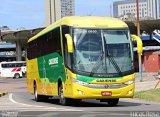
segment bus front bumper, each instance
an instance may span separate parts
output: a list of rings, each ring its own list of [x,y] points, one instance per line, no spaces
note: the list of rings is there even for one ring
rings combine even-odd
[[[73,83],[72,87],[73,85],[73,89],[72,96],[71,98],[78,99],[102,99],[117,98],[132,98],[134,95],[135,84],[133,83],[127,86],[121,88],[109,89],[105,88],[107,89],[103,89],[91,88],[79,85],[75,83]]]

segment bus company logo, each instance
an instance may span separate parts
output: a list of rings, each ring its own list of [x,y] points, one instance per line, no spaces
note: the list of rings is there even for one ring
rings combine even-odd
[[[58,57],[50,59],[49,59],[48,63],[50,64],[48,65],[53,65],[58,64]]]
[[[95,81],[100,82],[116,82],[116,80],[114,79],[98,79]]]

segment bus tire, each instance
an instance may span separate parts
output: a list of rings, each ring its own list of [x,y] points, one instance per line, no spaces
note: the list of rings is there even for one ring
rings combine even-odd
[[[107,101],[109,106],[116,106],[118,104],[119,100],[119,98],[115,99],[108,99]]]
[[[69,98],[64,97],[63,90],[63,86],[61,84],[58,88],[59,102],[61,105],[66,105],[64,106],[69,105],[71,104],[71,99]]]
[[[15,73],[14,76],[14,78],[17,78],[15,79],[20,78],[20,74],[19,73]]]
[[[36,102],[38,102],[42,101],[43,97],[40,95],[38,95],[37,91],[37,87],[35,83],[34,86],[34,97]]]

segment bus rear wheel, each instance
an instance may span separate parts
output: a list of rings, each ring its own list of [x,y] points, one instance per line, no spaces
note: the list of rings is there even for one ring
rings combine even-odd
[[[15,73],[14,76],[14,78],[17,78],[15,79],[20,78],[20,74],[19,73]]]
[[[59,103],[62,105],[70,105],[72,100],[72,99],[64,97],[63,90],[63,86],[61,86],[63,85],[59,86],[58,90],[59,98]]]

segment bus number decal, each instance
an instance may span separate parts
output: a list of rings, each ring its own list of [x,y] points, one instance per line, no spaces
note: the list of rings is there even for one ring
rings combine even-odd
[[[97,33],[97,30],[88,30],[88,33],[92,34],[90,33],[95,34]]]

